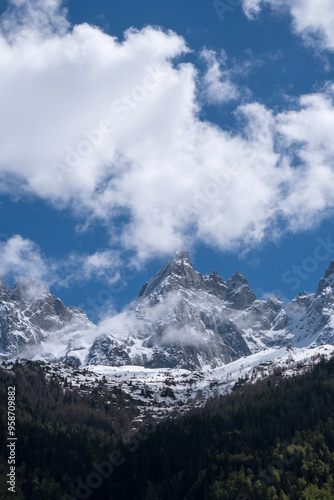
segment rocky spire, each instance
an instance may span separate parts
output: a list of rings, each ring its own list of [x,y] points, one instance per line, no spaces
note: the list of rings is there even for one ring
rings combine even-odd
[[[164,294],[168,291],[177,291],[182,288],[187,289],[192,288],[197,289],[201,288],[206,289],[205,283],[201,275],[193,269],[188,253],[184,249],[175,253],[172,257],[156,275],[148,282],[144,285],[138,297],[146,297],[154,293],[159,293]]]
[[[227,281],[227,290],[226,299],[237,309],[244,309],[250,306],[256,299],[255,293],[253,291],[250,287],[246,278],[238,271],[237,273],[233,275],[231,279]]]

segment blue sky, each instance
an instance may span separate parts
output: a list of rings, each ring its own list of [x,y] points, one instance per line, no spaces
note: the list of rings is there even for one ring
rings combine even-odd
[[[329,262],[334,258],[333,231],[334,186],[333,93],[334,15],[330,0],[231,0],[211,2],[113,1],[10,0],[0,2],[0,273],[9,285],[22,278],[40,280],[68,305],[81,305],[93,320],[120,310],[137,295],[141,287],[178,248],[188,248],[195,268],[204,274],[215,270],[227,280],[238,270],[242,271],[259,298],[278,292],[287,301],[303,290],[314,291]]]

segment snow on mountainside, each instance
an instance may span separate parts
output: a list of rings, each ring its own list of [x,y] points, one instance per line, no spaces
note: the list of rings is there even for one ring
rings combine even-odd
[[[63,387],[77,391],[81,394],[93,392],[107,398],[105,403],[110,404],[110,391],[116,387],[126,393],[135,403],[140,413],[132,422],[132,429],[137,429],[145,418],[160,420],[185,414],[194,408],[203,407],[212,398],[230,393],[234,390],[259,381],[265,379],[276,385],[283,378],[301,374],[311,370],[314,365],[324,358],[329,360],[334,354],[334,348],[330,344],[311,349],[290,347],[275,349],[266,349],[258,353],[243,357],[231,363],[212,369],[208,368],[194,371],[168,368],[146,368],[142,366],[124,366],[116,367],[101,365],[87,365],[82,369],[56,362],[41,365],[46,375],[50,379],[56,378]],[[14,362],[7,362],[0,363],[1,368],[11,371]]]
[[[203,406],[211,396],[225,394],[245,383],[252,383],[260,378],[293,375],[309,368],[323,356],[329,357],[334,355],[334,260],[330,265],[314,294],[301,293],[286,306],[277,296],[266,300],[258,300],[245,278],[238,272],[226,281],[215,272],[204,276],[194,270],[187,253],[183,251],[177,253],[142,289],[138,297],[126,311],[95,326],[79,308],[67,307],[50,293],[40,289],[37,283],[20,283],[9,289],[0,280],[0,350],[2,357],[11,359],[26,358],[45,361],[48,374],[58,377],[61,383],[68,377],[73,388],[91,390],[103,383],[112,387],[117,386],[137,400],[143,418],[148,415],[160,418],[184,413],[195,406]]]

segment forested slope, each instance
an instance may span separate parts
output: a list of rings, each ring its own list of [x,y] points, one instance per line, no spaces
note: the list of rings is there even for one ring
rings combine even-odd
[[[0,370],[1,412],[0,426],[1,448],[1,469],[0,498],[58,500],[62,498],[89,498],[96,500],[128,500],[267,499],[334,499],[334,359],[327,361],[323,360],[308,373],[287,379],[276,377],[238,388],[229,396],[211,401],[206,408],[172,421],[161,423],[155,428],[143,426],[137,438],[128,441],[119,439],[129,427],[130,420],[137,412],[135,404],[124,400],[124,395],[115,388],[109,399],[118,402],[109,405],[99,393],[84,394],[62,387],[56,380],[47,380],[43,368],[33,363],[26,366],[14,365],[14,374]],[[8,471],[6,442],[7,432],[6,397],[7,387],[14,382],[17,388],[17,495],[7,492],[6,475]]]

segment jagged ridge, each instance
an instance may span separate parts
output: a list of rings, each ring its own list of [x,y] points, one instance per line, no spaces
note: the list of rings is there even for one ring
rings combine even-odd
[[[286,305],[277,297],[259,301],[243,275],[239,271],[226,281],[215,272],[204,276],[194,270],[187,252],[183,250],[176,253],[155,276],[144,285],[138,297],[124,313],[108,320],[96,327],[89,322],[85,314],[77,308],[66,308],[63,303],[48,292],[39,293],[37,298],[31,296],[31,286],[20,284],[8,290],[2,280],[0,284],[0,314],[1,348],[4,353],[16,355],[33,345],[41,357],[49,351],[55,358],[76,366],[91,364],[102,364],[111,366],[138,365],[154,368],[184,368],[193,370],[208,367],[213,368],[263,350],[269,347],[280,348],[290,344],[301,347],[334,344],[334,260],[330,265],[314,294],[302,293]],[[52,343],[58,331],[66,332],[61,342]]]

